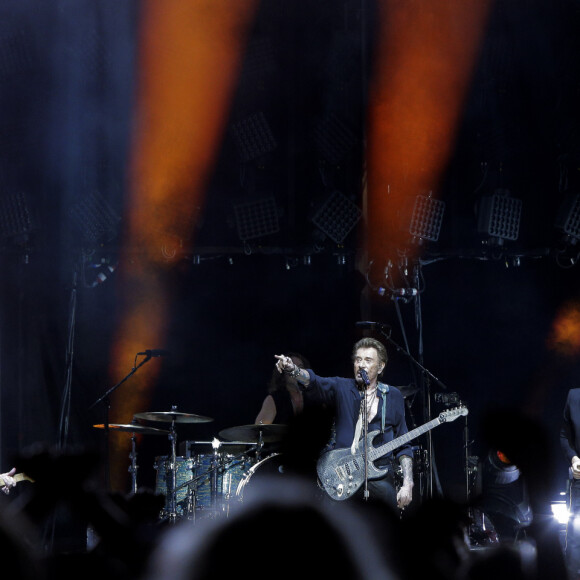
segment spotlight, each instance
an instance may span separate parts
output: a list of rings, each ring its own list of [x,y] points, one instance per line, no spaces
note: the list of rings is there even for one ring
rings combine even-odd
[[[234,206],[234,210],[238,234],[240,240],[244,241],[261,237],[279,232],[278,212],[276,203],[273,197],[251,201],[240,204]]]
[[[418,195],[416,198],[409,228],[409,233],[416,238],[434,241],[438,240],[445,208],[444,202],[432,198],[430,193],[428,197]]]
[[[340,192],[334,191],[318,210],[312,219],[313,223],[325,234],[338,244],[341,244],[360,219],[362,212],[358,207]]]
[[[478,232],[485,234],[497,240],[498,244],[502,244],[504,239],[514,241],[518,239],[520,220],[522,208],[522,200],[511,197],[509,190],[503,189],[497,189],[493,195],[483,197],[480,203],[478,215]]]
[[[240,156],[242,162],[247,162],[261,157],[275,149],[277,145],[263,112],[259,112],[244,119],[234,124],[232,128],[232,132],[237,144]]]
[[[481,474],[481,507],[493,525],[500,539],[517,539],[523,530],[531,524],[533,515],[526,485],[518,467],[510,461],[501,450],[490,450],[482,465]]]

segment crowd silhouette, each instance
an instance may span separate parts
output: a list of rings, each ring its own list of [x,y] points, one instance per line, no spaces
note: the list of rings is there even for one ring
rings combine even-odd
[[[143,580],[198,580],[273,574],[278,578],[328,576],[333,578],[410,580],[425,577],[437,580],[568,579],[557,525],[546,509],[555,462],[544,430],[537,422],[512,410],[488,415],[484,430],[490,448],[501,448],[518,467],[526,483],[533,518],[521,537],[503,540],[491,535],[483,538],[471,533],[479,497],[468,505],[440,497],[427,499],[402,518],[377,501],[337,502],[325,499],[311,474],[317,446],[302,454],[312,440],[322,447],[326,437],[316,434],[307,413],[291,429],[282,452],[287,459],[283,477],[265,474],[253,482],[251,493],[229,511],[228,516],[195,520],[184,518],[171,522],[159,518],[165,499],[146,489],[127,495],[110,493],[96,484],[98,457],[83,450],[34,449],[16,460],[15,467],[30,476],[35,483],[20,483],[12,495],[0,498],[0,531],[7,560],[13,565],[15,578],[49,580],[75,574],[88,578]]]

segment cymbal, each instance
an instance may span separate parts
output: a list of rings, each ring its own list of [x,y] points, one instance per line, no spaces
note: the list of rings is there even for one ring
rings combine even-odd
[[[151,434],[164,435],[169,433],[169,431],[146,426],[132,423],[130,424],[109,424],[109,429],[113,431],[128,432],[138,433],[143,434]],[[106,428],[104,424],[97,424],[92,426],[95,428],[102,429]]]
[[[133,415],[135,419],[151,421],[183,423],[204,423],[213,421],[213,418],[206,417],[194,414],[178,412],[176,411],[169,411],[165,412],[144,412]]]
[[[397,387],[403,396],[405,398],[406,398],[418,392],[419,388],[415,385],[414,384],[410,384],[410,385],[399,386]]]
[[[243,440],[255,442],[259,441],[261,432],[263,442],[267,443],[281,440],[287,432],[288,426],[280,424],[253,424],[229,428],[219,432],[220,437],[231,440]]]

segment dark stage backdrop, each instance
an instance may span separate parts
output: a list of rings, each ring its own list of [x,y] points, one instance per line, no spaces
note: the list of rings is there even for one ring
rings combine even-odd
[[[340,189],[357,208],[362,206],[362,128],[369,56],[373,43],[374,2],[261,2],[229,124],[261,109],[276,136],[277,148],[264,158],[241,163],[230,130],[224,137],[196,233],[198,248],[222,248],[191,256],[173,267],[171,324],[166,343],[146,346],[170,350],[170,356],[153,359],[138,370],[140,376],[161,367],[148,407],[133,412],[178,410],[213,417],[211,424],[179,426],[179,440],[209,440],[225,428],[252,423],[264,398],[276,352],[301,351],[321,375],[350,375],[350,347],[361,335],[354,322],[365,318],[391,324],[393,341],[408,348],[448,389],[431,385],[432,393],[452,392],[469,407],[467,444],[472,455],[483,457],[487,450],[480,423],[490,408],[514,408],[536,417],[546,427],[557,463],[554,492],[564,488],[567,473],[556,444],[566,391],[578,383],[578,353],[560,354],[550,343],[554,320],[564,303],[575,303],[579,290],[579,270],[567,259],[560,268],[553,257],[560,235],[552,225],[565,190],[579,187],[578,15],[573,2],[495,2],[452,156],[439,195],[447,205],[439,243],[424,246],[423,285],[418,299],[396,302],[369,287],[353,261],[359,247],[358,226],[339,244],[314,227],[312,217],[321,199]],[[103,433],[91,426],[104,420],[103,406],[89,407],[122,377],[109,376],[111,342],[123,313],[119,305],[119,247],[126,216],[126,174],[132,113],[140,2],[0,0],[0,215],[2,219],[0,263],[0,469],[8,469],[16,457],[34,444],[57,445],[66,432],[66,445],[103,450]],[[481,194],[502,186],[523,200],[521,235],[516,244],[506,243],[511,256],[485,251],[476,231],[476,202]],[[438,473],[445,491],[460,496],[464,487],[465,422],[461,420],[433,432]],[[238,236],[232,206],[265,193],[277,200],[280,231],[245,248]],[[169,453],[166,437],[142,436],[138,443],[141,483],[154,485],[154,458]],[[329,117],[343,122],[340,160],[311,138],[315,127]],[[422,384],[408,360],[390,345],[391,358],[385,379],[393,385]],[[410,422],[425,422],[421,391],[408,399]],[[112,406],[135,386],[130,378],[115,391]],[[379,274],[387,257],[374,256]]]

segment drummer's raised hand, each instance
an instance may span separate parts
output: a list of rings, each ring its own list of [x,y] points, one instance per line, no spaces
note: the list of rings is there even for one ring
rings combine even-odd
[[[275,366],[279,373],[289,373],[293,371],[295,367],[295,365],[291,358],[285,355],[275,355],[275,358],[278,359]]]

